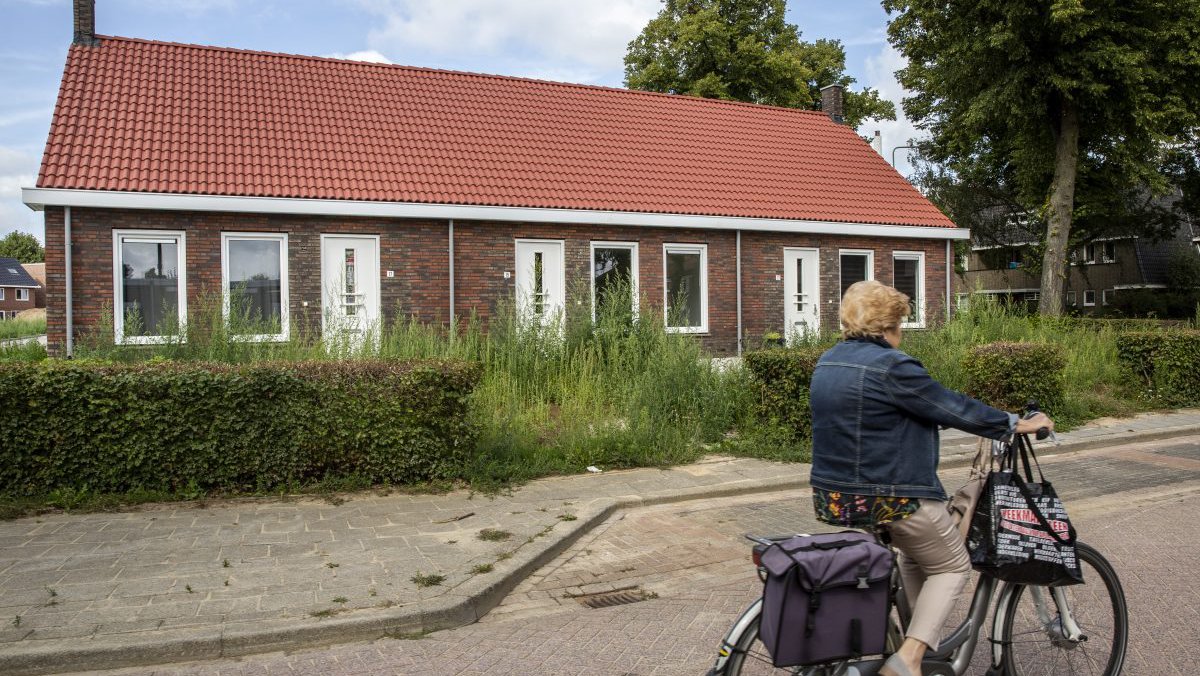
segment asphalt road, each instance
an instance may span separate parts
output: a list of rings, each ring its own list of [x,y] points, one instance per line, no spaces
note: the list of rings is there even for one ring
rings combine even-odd
[[[598,675],[703,674],[715,656],[716,646],[732,621],[760,591],[741,532],[784,533],[825,528],[812,523],[809,492],[794,492],[698,501],[629,511],[612,519],[519,586],[503,603],[478,624],[423,636],[401,636],[373,641],[220,661],[116,670],[106,674],[226,675],[275,674],[593,674]],[[1130,650],[1124,674],[1190,674],[1200,662],[1200,586],[1194,578],[1200,547],[1200,436],[1088,452],[1048,460],[1043,466],[1065,500],[1082,539],[1100,549],[1115,566],[1124,585],[1131,615]],[[618,606],[591,608],[581,602],[615,590]],[[943,475],[951,491],[964,475],[961,471]],[[983,674],[987,664],[975,664],[968,673]]]

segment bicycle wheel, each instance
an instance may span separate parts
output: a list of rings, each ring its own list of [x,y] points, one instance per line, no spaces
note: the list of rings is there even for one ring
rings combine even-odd
[[[789,675],[822,676],[832,670],[821,667],[796,667],[778,668],[773,666],[772,659],[764,644],[759,639],[759,619],[756,618],[746,629],[738,640],[723,672],[724,676],[776,676]],[[892,652],[897,649],[903,637],[892,617],[888,624],[888,651]]]
[[[1125,658],[1128,624],[1126,600],[1116,572],[1097,550],[1077,542],[1077,554],[1083,570],[1084,584],[1062,587],[1073,620],[1082,631],[1083,638],[1074,642],[1066,635],[1057,606],[1049,588],[1026,586],[1016,588],[1007,605],[1002,637],[1004,660],[1009,676],[1080,674],[1114,676],[1120,673]],[[1039,614],[1039,604],[1045,610]]]

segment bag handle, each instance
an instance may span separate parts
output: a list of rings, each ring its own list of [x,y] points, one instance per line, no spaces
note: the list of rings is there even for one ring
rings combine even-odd
[[[1072,545],[1076,539],[1076,532],[1074,526],[1067,520],[1068,534],[1066,538],[1060,537],[1042,513],[1036,504],[1027,485],[1016,472],[1012,472],[1013,481],[1024,498],[1028,507],[1035,517],[1040,525],[1056,543],[1063,545]]]

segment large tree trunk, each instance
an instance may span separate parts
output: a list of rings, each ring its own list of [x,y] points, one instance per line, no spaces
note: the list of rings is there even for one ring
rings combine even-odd
[[[1043,260],[1039,307],[1039,314],[1057,316],[1062,314],[1064,298],[1064,280],[1066,273],[1067,246],[1070,234],[1077,169],[1079,130],[1078,114],[1072,102],[1063,102],[1056,136],[1055,167],[1050,191],[1047,241]]]

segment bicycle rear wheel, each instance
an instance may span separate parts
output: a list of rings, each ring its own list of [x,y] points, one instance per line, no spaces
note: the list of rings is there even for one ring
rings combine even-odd
[[[1084,634],[1081,640],[1071,640],[1063,626],[1062,619],[1049,588],[1029,586],[1016,587],[1006,607],[1002,634],[1004,661],[1009,676],[1080,674],[1114,676],[1120,673],[1125,658],[1128,627],[1126,600],[1116,572],[1103,556],[1089,546],[1078,542],[1076,547],[1085,583],[1062,588],[1072,618]]]

